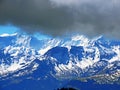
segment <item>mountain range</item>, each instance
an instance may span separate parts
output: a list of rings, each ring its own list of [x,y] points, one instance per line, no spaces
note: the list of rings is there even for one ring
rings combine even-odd
[[[110,40],[109,40],[102,36],[91,39],[88,38],[82,35],[77,35],[71,36],[64,38],[53,38],[39,39],[33,36],[28,35],[24,34],[24,35],[16,33],[14,34],[6,34],[0,35],[0,90],[57,90],[57,88],[68,87],[74,87],[78,89],[79,90],[107,90],[105,89],[112,90],[119,90],[120,88],[120,41]]]

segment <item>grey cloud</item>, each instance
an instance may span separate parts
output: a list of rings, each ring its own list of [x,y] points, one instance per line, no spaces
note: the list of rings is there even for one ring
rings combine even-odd
[[[22,30],[23,30],[29,33],[39,32],[46,33],[46,34],[58,36],[70,33],[79,33],[84,34],[90,36],[94,36],[103,34],[110,37],[113,36],[117,38],[120,38],[120,34],[119,36],[120,30],[120,5],[120,1],[118,0],[0,0],[0,23],[3,24],[8,23],[12,23],[22,28]]]

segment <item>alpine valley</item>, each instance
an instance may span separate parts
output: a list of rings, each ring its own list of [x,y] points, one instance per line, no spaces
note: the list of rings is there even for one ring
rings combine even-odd
[[[120,90],[120,41],[110,40],[107,39],[102,36],[91,39],[89,39],[86,37],[82,35],[76,35],[64,38],[55,38],[37,39],[36,37],[27,35],[26,34],[22,35],[17,33],[13,34],[6,34],[0,35],[0,90],[57,90],[58,88],[67,87],[73,87],[77,89],[78,90]]]

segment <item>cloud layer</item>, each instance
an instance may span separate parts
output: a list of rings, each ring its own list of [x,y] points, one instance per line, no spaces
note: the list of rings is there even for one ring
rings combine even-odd
[[[118,0],[0,0],[0,24],[11,23],[20,27],[25,31],[29,33],[40,32],[45,33],[50,35],[59,36],[70,33],[77,33],[84,34],[90,36],[95,36],[103,34],[107,36],[112,37],[119,38],[120,40],[120,34],[119,36],[120,30],[120,1]]]

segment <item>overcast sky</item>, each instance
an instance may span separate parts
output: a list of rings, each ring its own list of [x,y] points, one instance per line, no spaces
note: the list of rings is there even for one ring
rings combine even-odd
[[[20,28],[24,31],[28,33],[32,33],[39,32],[50,35],[57,36],[62,36],[60,35],[75,33],[84,34],[88,36],[92,37],[100,35],[104,35],[110,37],[112,37],[120,39],[120,34],[119,36],[120,30],[120,0],[0,0],[0,24],[3,25],[7,23],[10,23]]]

